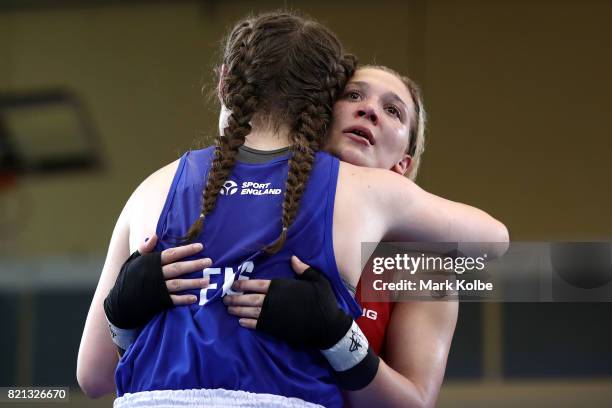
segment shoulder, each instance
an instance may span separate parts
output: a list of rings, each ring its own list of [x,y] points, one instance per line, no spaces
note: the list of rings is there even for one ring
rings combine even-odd
[[[191,172],[203,175],[214,155],[214,147],[209,147],[203,149],[187,151],[182,157],[164,166],[145,178],[135,190],[130,200],[137,204],[145,203],[161,195],[165,198],[182,161],[184,161],[184,166],[188,166]]]
[[[340,161],[340,171],[343,177],[344,177],[349,181],[360,181],[356,184],[363,184],[364,181],[369,182],[373,181],[377,184],[382,183],[394,185],[412,183],[409,179],[392,171],[386,169],[376,168],[357,166],[346,162]]]
[[[158,221],[175,174],[181,160],[175,160],[175,161],[161,168],[150,175],[135,189],[126,206],[128,211],[129,235],[130,248],[134,249],[147,237],[155,233]]]
[[[374,242],[383,239],[408,239],[413,233],[418,224],[413,219],[419,215],[415,210],[426,201],[424,191],[408,178],[386,169],[368,168],[355,166],[341,161],[338,186],[336,192],[336,201],[339,211],[349,209],[352,216],[347,216],[350,222],[359,222],[364,224],[365,234],[363,241]],[[403,235],[395,236],[388,235],[393,231],[398,230],[403,232]]]
[[[414,182],[405,177],[387,169],[372,168],[356,166],[345,162],[340,162],[339,175],[340,186],[349,193],[363,198],[369,206],[374,205],[379,205],[386,206],[400,199],[405,205],[412,198],[419,193],[420,189]]]
[[[163,191],[167,192],[171,184],[181,159],[177,159],[154,172],[146,178],[140,184],[135,190],[130,200],[138,202],[145,200],[152,195],[156,195]]]

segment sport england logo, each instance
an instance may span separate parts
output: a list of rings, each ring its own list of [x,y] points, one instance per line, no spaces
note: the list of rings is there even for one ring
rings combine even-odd
[[[223,195],[232,195],[236,193],[238,189],[237,184],[236,182],[229,180],[224,183],[224,184],[220,192],[222,196]]]
[[[249,181],[244,182],[243,181],[239,188],[237,183],[231,180],[227,180],[220,191],[221,195],[233,195],[237,193],[240,187],[240,191],[239,195],[264,196],[265,195],[279,195],[282,193],[282,189],[278,188],[273,188],[270,182],[266,183],[261,183]]]

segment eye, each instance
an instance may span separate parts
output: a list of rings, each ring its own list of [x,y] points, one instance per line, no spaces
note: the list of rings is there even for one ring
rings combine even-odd
[[[361,93],[355,90],[351,90],[346,92],[345,97],[351,100],[360,100],[361,98]]]
[[[390,105],[384,108],[390,114],[398,118],[399,119],[401,119],[401,112],[397,107],[393,105]]]

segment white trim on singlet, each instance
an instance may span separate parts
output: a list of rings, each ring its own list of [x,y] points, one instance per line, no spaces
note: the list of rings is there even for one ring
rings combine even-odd
[[[113,408],[142,408],[146,407],[165,408],[177,407],[190,408],[253,408],[257,407],[276,408],[323,408],[321,405],[310,403],[297,398],[291,398],[270,394],[263,394],[241,391],[218,389],[192,389],[188,390],[167,390],[145,391],[131,394],[127,393],[114,401]]]

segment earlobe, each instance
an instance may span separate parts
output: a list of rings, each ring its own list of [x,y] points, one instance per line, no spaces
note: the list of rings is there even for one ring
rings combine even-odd
[[[404,154],[403,158],[393,166],[392,166],[390,170],[395,172],[401,175],[405,175],[408,170],[410,169],[410,166],[412,162],[412,158],[409,154]]]

